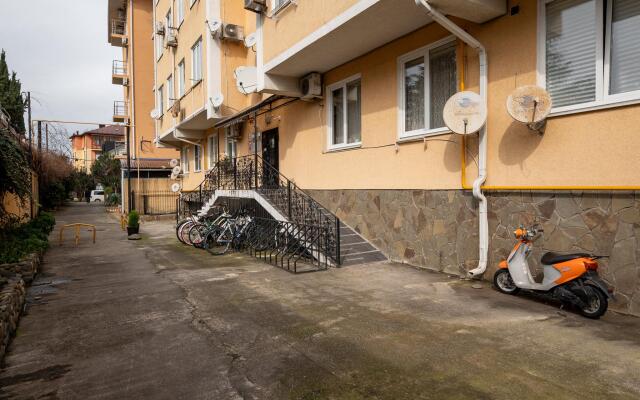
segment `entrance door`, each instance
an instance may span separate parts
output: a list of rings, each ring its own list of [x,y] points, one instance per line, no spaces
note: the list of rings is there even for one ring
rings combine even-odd
[[[278,129],[276,128],[262,133],[262,157],[265,163],[263,165],[263,185],[270,187],[274,187],[278,186],[279,180],[279,138]]]

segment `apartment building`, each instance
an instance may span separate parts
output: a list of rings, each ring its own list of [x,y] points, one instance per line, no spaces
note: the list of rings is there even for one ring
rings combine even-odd
[[[155,121],[150,113],[155,108],[154,81],[154,52],[153,27],[154,0],[108,0],[108,42],[113,46],[122,48],[122,59],[112,61],[112,84],[121,85],[123,90],[123,99],[114,101],[113,110],[113,122],[128,128],[128,135],[125,130],[125,138],[128,142],[127,146],[131,160],[130,165],[162,164],[167,172],[163,184],[157,187],[168,192],[171,182],[169,178],[170,160],[178,157],[179,153],[174,149],[155,145]],[[137,181],[147,176],[144,169],[131,167],[132,188],[141,186]],[[123,199],[127,198],[128,171],[125,169],[123,176]]]
[[[104,151],[108,151],[117,147],[124,143],[125,138],[124,131],[124,127],[119,125],[100,125],[99,128],[72,135],[70,139],[72,143],[73,161],[74,167],[78,170],[90,174],[92,165],[95,161]]]
[[[636,61],[640,46],[634,39],[640,32],[640,3],[629,0],[498,0],[424,1],[402,0],[293,1],[247,2],[255,10],[255,55],[257,96],[248,97],[250,106],[216,122],[214,128],[238,124],[234,150],[226,154],[251,159],[256,151],[269,164],[392,260],[461,275],[490,276],[512,247],[511,230],[538,221],[546,230],[531,259],[538,260],[544,251],[583,252],[608,255],[601,272],[618,291],[617,308],[640,314],[640,278],[638,272],[640,230],[640,156],[640,64]],[[483,130],[473,135],[454,135],[443,122],[443,106],[450,96],[463,89],[486,95],[488,118]],[[553,107],[541,130],[514,120],[507,111],[507,99],[517,88],[532,84],[549,92]],[[202,166],[202,150],[182,153],[185,164]],[[258,187],[258,161],[247,170],[257,175],[247,188]],[[216,189],[212,182],[197,188]],[[184,189],[196,188],[192,180]]]
[[[156,142],[158,146],[179,149],[182,172],[182,185],[185,190],[191,190],[203,181],[206,170],[210,169],[223,154],[231,158],[236,156],[236,129],[215,129],[216,122],[249,105],[257,99],[255,84],[239,86],[235,75],[246,70],[255,77],[255,52],[244,39],[255,31],[255,15],[244,10],[242,2],[229,0],[159,0],[154,3],[154,45],[155,107],[152,112],[155,122]]]

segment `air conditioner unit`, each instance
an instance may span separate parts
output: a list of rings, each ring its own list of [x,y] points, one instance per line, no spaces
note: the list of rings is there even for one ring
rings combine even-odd
[[[176,47],[178,46],[178,42],[177,35],[174,33],[168,33],[166,41],[166,47]]]
[[[127,46],[128,44],[128,39],[129,38],[125,37],[120,40],[122,40],[122,44],[123,46]]]
[[[225,24],[222,31],[222,38],[225,40],[240,41],[244,41],[244,30],[242,26],[233,24]]]
[[[127,78],[123,78],[123,86],[129,86],[129,79]]]
[[[155,120],[160,119],[161,115],[161,112],[156,108],[154,108],[150,113],[150,117]]]
[[[240,128],[241,128],[241,123],[237,123],[230,125],[228,128],[228,137],[231,139],[235,140],[239,140],[242,132]]]
[[[322,97],[322,77],[320,73],[313,72],[315,73],[311,73],[300,80],[300,88],[302,93],[301,100],[311,100]]]
[[[266,0],[245,0],[244,3],[244,8],[247,10],[257,13],[264,13],[267,9]]]
[[[164,22],[157,21],[159,22],[156,22],[155,30],[155,34],[164,36],[165,34],[165,27],[163,23]]]

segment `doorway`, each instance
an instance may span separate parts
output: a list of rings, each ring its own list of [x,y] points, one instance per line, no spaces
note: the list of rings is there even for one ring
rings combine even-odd
[[[262,144],[263,171],[263,184],[266,186],[277,186],[279,182],[279,134],[277,128],[263,132],[261,140]]]

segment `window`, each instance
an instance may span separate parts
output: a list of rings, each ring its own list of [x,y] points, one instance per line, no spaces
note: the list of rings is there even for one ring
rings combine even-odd
[[[200,38],[195,44],[192,48],[192,85],[193,85],[202,80],[202,39]]]
[[[400,57],[398,66],[399,74],[399,123],[400,137],[408,137],[442,133],[448,130],[445,126],[443,118],[443,109],[446,102],[457,91],[456,41],[449,38]]]
[[[553,100],[553,112],[564,112],[601,106],[640,99],[640,43],[637,39],[640,29],[640,2],[632,0],[544,0],[540,3],[539,49],[538,54],[539,84],[547,88]]]
[[[208,137],[207,142],[207,150],[208,168],[211,170],[218,161],[218,138],[217,133],[216,135],[212,135]]]
[[[168,35],[170,30],[170,29],[174,27],[172,13],[172,11],[170,7],[167,13],[165,21],[166,27],[167,32],[165,32],[165,35]]]
[[[158,110],[161,116],[164,112],[164,89],[162,85],[157,89],[157,102]]]
[[[231,127],[226,127],[225,130],[225,153],[228,158],[235,158],[236,156],[237,144],[235,140],[231,136]]]
[[[183,173],[188,173],[189,171],[189,148],[187,147],[183,147],[181,151],[181,165]]]
[[[173,106],[175,99],[174,92],[174,88],[173,77],[174,76],[170,75],[167,80],[166,87],[167,85],[167,109],[169,109]]]
[[[341,148],[361,145],[361,83],[360,76],[358,75],[332,85],[327,88],[329,109],[328,107],[328,126],[329,148]]]
[[[154,37],[155,52],[156,60],[157,60],[162,56],[163,52],[163,39],[161,35],[156,34]]]
[[[198,172],[201,171],[202,167],[202,149],[200,145],[194,145],[194,172]]]
[[[182,23],[184,19],[184,0],[176,0],[175,5],[177,23],[178,28]]]
[[[178,97],[181,98],[185,93],[185,63],[184,58],[178,65]]]

